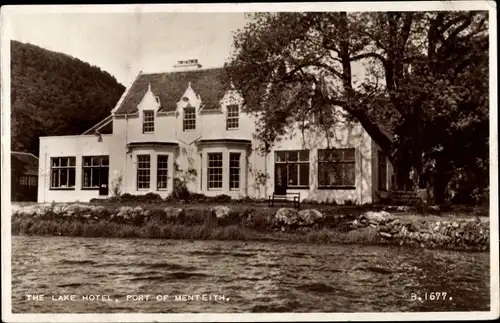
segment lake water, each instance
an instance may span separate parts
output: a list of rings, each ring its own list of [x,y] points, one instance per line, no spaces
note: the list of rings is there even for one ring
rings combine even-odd
[[[269,242],[181,241],[165,240],[14,236],[12,243],[12,308],[14,313],[97,313],[246,312],[373,312],[428,311],[488,311],[490,306],[489,283],[489,253],[456,252],[380,246],[342,245],[322,245],[301,243]],[[28,300],[27,295],[44,294],[44,300]],[[61,295],[74,295],[74,300],[58,300]],[[438,300],[430,300],[431,293],[441,293]],[[90,295],[107,295],[94,301]],[[147,301],[145,296],[140,300],[139,295],[150,295]]]

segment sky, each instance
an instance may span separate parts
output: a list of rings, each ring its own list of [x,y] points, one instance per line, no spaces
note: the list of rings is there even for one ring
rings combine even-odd
[[[133,82],[139,71],[148,72],[162,72],[170,70],[178,60],[197,59],[205,67],[221,67],[232,52],[233,32],[243,27],[247,21],[243,12],[223,13],[177,13],[173,12],[153,13],[73,13],[21,14],[11,20],[11,39],[36,45],[49,50],[65,53],[96,66],[112,74],[118,81],[126,86]]]

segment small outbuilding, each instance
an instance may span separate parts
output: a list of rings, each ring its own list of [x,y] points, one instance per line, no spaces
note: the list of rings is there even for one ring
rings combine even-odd
[[[11,201],[37,201],[38,181],[38,157],[30,153],[11,151]]]

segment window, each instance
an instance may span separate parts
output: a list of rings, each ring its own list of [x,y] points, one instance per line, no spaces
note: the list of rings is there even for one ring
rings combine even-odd
[[[143,133],[153,133],[154,131],[154,111],[150,110],[144,110],[143,113]]]
[[[229,179],[230,189],[233,190],[238,190],[240,186],[240,153],[230,153],[229,157],[230,157]]]
[[[85,189],[99,189],[101,183],[107,183],[107,177],[109,173],[109,156],[84,156],[83,158],[82,171],[83,175],[82,188]]]
[[[140,189],[149,189],[150,185],[150,155],[138,155],[137,158],[137,188]]]
[[[24,186],[28,186],[28,176],[21,176],[19,180],[20,184],[20,185]]]
[[[51,189],[74,189],[75,185],[75,167],[76,157],[56,157],[51,159]]]
[[[309,150],[296,150],[294,151],[276,151],[275,158],[275,179],[276,183],[280,183],[280,186],[291,187],[289,188],[300,187],[305,187],[309,186]]]
[[[167,188],[168,174],[168,155],[158,155],[157,158],[157,186],[158,190],[166,190]]]
[[[19,180],[20,185],[25,186],[30,186],[28,187],[36,186],[37,184],[37,177],[35,176],[26,176],[24,175],[20,177]]]
[[[208,153],[208,189],[218,189],[222,188],[223,172],[223,153]]]
[[[37,184],[37,177],[35,176],[30,176],[29,179],[29,186],[36,186]]]
[[[226,129],[237,129],[239,126],[239,109],[237,105],[231,105],[227,107]]]
[[[191,107],[188,107],[184,108],[183,130],[186,131],[191,130],[195,130],[196,126],[196,113],[195,108]]]
[[[352,188],[355,184],[355,151],[354,147],[349,149],[318,149],[318,181],[319,187],[331,188],[332,187],[347,187]]]
[[[378,153],[378,189],[382,191],[388,190],[387,189],[387,159],[385,155],[380,151]]]

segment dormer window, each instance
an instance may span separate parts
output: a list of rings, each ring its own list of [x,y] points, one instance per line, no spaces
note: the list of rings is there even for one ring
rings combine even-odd
[[[227,107],[227,109],[226,126],[227,130],[234,129],[238,129],[239,125],[239,109],[237,105],[231,105]]]
[[[185,108],[184,109],[183,130],[184,131],[186,131],[195,130],[196,126],[196,112],[194,107],[187,107]]]
[[[153,133],[154,131],[154,111],[152,110],[144,110],[143,113],[143,133]]]

